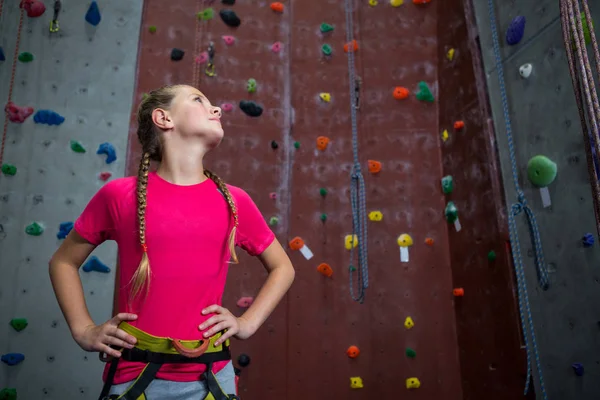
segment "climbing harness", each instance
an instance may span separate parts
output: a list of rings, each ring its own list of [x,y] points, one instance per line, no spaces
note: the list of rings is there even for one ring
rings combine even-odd
[[[50,23],[50,27],[49,28],[50,32],[55,33],[59,31],[60,27],[59,28],[58,16],[61,9],[61,1],[59,0],[55,0],[54,5],[54,14],[53,18]]]
[[[210,77],[214,77],[216,75],[215,70],[214,62],[213,61],[215,53],[214,42],[211,41],[210,43],[207,51],[208,55],[208,60],[207,65],[205,70],[205,74]]]
[[[540,288],[547,290],[549,286],[548,272],[545,264],[541,240],[535,216],[528,205],[524,193],[520,187],[518,180],[517,164],[512,136],[512,129],[504,78],[504,74],[500,52],[499,42],[493,0],[488,0],[489,19],[492,33],[494,53],[501,95],[505,125],[512,171],[513,180],[517,196],[517,202],[513,204],[508,214],[512,255],[517,278],[519,311],[523,330],[523,335],[526,349],[527,367],[527,373],[524,394],[528,393],[530,383],[532,379],[531,357],[533,352],[535,359],[539,384],[543,399],[548,399],[544,383],[543,373],[539,356],[533,321],[528,297],[527,286],[524,270],[519,239],[515,217],[521,213],[525,212],[533,241],[535,250],[535,261]],[[528,337],[530,333],[532,346],[531,347]]]
[[[600,140],[598,123],[600,119],[600,107],[586,47],[586,39],[578,1],[566,0],[560,0],[561,21],[563,32],[563,36],[568,63],[581,123],[590,180],[592,187],[594,208],[597,231],[600,235],[600,185],[598,174],[598,157],[600,153]],[[583,0],[582,3],[591,41],[593,45],[595,59],[597,68],[600,67],[600,56],[587,1]],[[587,106],[589,125],[585,112],[584,99]],[[579,76],[574,60],[578,61],[580,75]],[[576,14],[581,18],[575,18]]]
[[[220,386],[212,370],[213,363],[220,361],[226,361],[231,359],[228,339],[224,344],[215,347],[214,342],[225,332],[220,332],[208,340],[178,340],[153,336],[123,321],[118,328],[136,337],[137,341],[133,349],[122,348],[118,349],[123,355],[119,358],[113,358],[104,353],[100,353],[100,361],[111,362],[106,380],[98,400],[111,400],[115,399],[130,400],[147,400],[145,393],[146,388],[155,378],[162,365],[168,363],[199,363],[204,364],[208,367],[203,375],[204,380],[207,384],[208,394],[203,400],[240,400],[235,394],[226,394]],[[114,379],[120,358],[127,361],[146,363],[145,368],[131,386],[121,395],[108,395]]]
[[[354,253],[355,237],[358,241],[358,266],[357,270],[358,296],[354,295],[353,272],[353,267],[351,266],[349,272],[350,290],[353,300],[363,303],[365,296],[365,292],[368,287],[367,222],[365,185],[358,154],[357,111],[359,104],[358,100],[359,82],[355,74],[355,69],[354,48],[348,45],[348,68],[350,99],[353,156],[354,160],[351,175],[351,190],[352,222],[353,228],[352,243],[350,253],[351,263],[354,258]],[[350,0],[345,0],[346,32],[346,43],[353,43],[353,2]]]

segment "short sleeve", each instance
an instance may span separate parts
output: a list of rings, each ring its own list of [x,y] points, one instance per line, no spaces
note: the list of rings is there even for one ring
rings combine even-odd
[[[112,181],[105,184],[91,199],[75,222],[74,227],[75,231],[85,239],[94,245],[98,245],[107,240],[115,240],[117,208],[117,201],[118,197],[116,181]]]
[[[236,245],[240,247],[253,257],[259,255],[275,240],[275,235],[269,227],[265,219],[252,199],[246,192],[238,188],[230,188],[235,199],[239,221],[236,238]]]

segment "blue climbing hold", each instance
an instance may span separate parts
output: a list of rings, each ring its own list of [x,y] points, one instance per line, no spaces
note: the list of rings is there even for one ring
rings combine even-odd
[[[34,116],[34,122],[37,123],[52,125],[58,125],[62,124],[66,119],[54,111],[48,110],[38,110]]]
[[[96,153],[97,154],[105,154],[107,155],[106,162],[108,165],[116,160],[116,151],[113,145],[107,142],[101,144],[100,145]]]
[[[2,47],[0,47],[0,61],[5,61],[6,57],[5,59],[5,55]]]
[[[89,7],[85,17],[85,20],[89,23],[94,26],[96,26],[100,23],[101,19],[101,17],[98,5],[96,1],[92,1]]]
[[[64,222],[59,225],[59,231],[57,234],[57,238],[60,239],[65,239],[66,237],[73,228],[74,225],[73,222]]]
[[[92,256],[82,267],[84,272],[90,272],[94,271],[104,273],[108,273],[110,272],[110,268],[100,261],[96,256]]]
[[[18,364],[24,360],[24,355],[20,353],[8,353],[1,356],[0,360],[3,362],[9,365],[9,366],[13,366]]]
[[[506,35],[506,40],[509,45],[514,45],[520,42],[524,36],[524,32],[526,20],[524,16],[516,16],[512,21],[507,30]]]
[[[583,376],[584,372],[584,368],[582,364],[580,363],[573,363],[572,366],[576,375],[579,376]]]
[[[582,240],[583,242],[583,246],[587,248],[592,247],[594,243],[594,237],[591,233],[587,233],[583,236]]]

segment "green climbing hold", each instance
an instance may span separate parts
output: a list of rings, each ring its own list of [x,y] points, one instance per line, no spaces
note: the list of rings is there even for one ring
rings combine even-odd
[[[419,90],[416,94],[417,99],[421,101],[430,102],[434,102],[434,97],[426,82],[422,81],[418,83]]]
[[[301,148],[300,147],[300,142],[296,141],[295,143],[294,141],[294,147],[297,149]]]
[[[405,352],[407,357],[411,358],[415,358],[416,356],[416,352],[412,349],[407,347]]]
[[[157,31],[157,27],[152,25],[152,26],[149,27],[149,32],[151,33],[155,33]]]
[[[25,232],[29,235],[35,236],[39,236],[44,232],[44,228],[39,224],[37,222],[33,222],[33,223],[27,226],[25,230]]]
[[[453,180],[452,176],[448,175],[448,176],[443,177],[441,181],[442,189],[444,194],[448,194],[452,193],[453,189]]]
[[[487,257],[489,262],[490,261],[494,261],[496,258],[496,254],[492,249],[488,254]]]
[[[528,176],[529,180],[537,187],[545,187],[552,183],[556,177],[557,173],[557,165],[548,158],[542,155],[537,155],[529,160],[527,168]]]
[[[323,33],[325,33],[332,32],[334,29],[335,28],[331,25],[327,23],[322,23],[320,27],[320,31]]]
[[[355,272],[356,270],[356,268],[352,265],[349,266],[349,271],[351,272]]]
[[[16,174],[17,170],[16,166],[9,164],[2,164],[1,170],[3,174],[13,176]]]
[[[323,214],[321,214],[320,218],[322,222],[325,222],[327,220],[327,216],[324,212]]]
[[[71,149],[75,152],[80,153],[85,153],[86,151],[82,144],[75,140],[71,140],[70,145]]]
[[[33,54],[32,54],[28,52],[22,52],[24,53],[20,53],[18,57],[18,60],[24,63],[30,62],[33,61],[34,57]]]
[[[257,88],[257,83],[255,79],[254,78],[250,78],[247,82],[247,90],[249,93],[253,93],[256,92]]]
[[[204,10],[197,13],[197,18],[203,20],[208,20],[213,19],[214,15],[214,11],[212,8],[208,8]]]
[[[325,56],[330,56],[332,53],[332,49],[330,45],[328,44],[323,44],[321,48],[322,52]]]
[[[16,389],[12,388],[5,388],[1,390],[0,391],[0,400],[17,400],[17,393]]]
[[[323,188],[321,188],[320,190],[320,194],[323,198],[324,197],[326,196],[328,192],[327,193],[327,189]]]
[[[10,321],[10,325],[17,331],[19,332],[23,330],[27,327],[28,323],[27,319],[25,318],[15,318]]]
[[[269,225],[272,226],[277,225],[279,221],[278,217],[272,216],[274,217],[271,217],[269,221]]]
[[[458,219],[457,210],[456,206],[455,206],[454,202],[450,201],[447,205],[445,209],[445,216],[447,220],[449,223],[453,223]]]

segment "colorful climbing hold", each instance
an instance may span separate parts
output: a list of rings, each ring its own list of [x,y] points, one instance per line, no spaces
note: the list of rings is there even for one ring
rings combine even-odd
[[[415,358],[416,356],[416,351],[410,348],[406,348],[405,352],[406,356],[410,358]]]
[[[403,87],[396,87],[393,92],[393,96],[395,99],[400,100],[408,98],[409,94],[409,90],[407,88]]]
[[[584,372],[584,368],[582,364],[582,363],[577,362],[572,364],[572,367],[574,371],[577,376],[583,376]]]
[[[3,400],[17,400],[17,390],[14,388],[5,388],[1,390],[0,391],[0,399]]]
[[[592,247],[594,243],[594,237],[591,233],[587,233],[582,237],[583,246],[587,248]]]
[[[463,297],[464,295],[464,289],[462,288],[457,288],[453,289],[453,293],[452,291],[454,297]]]
[[[22,331],[23,330],[27,327],[28,323],[27,319],[25,318],[15,318],[10,321],[10,325],[18,332]]]
[[[44,231],[44,227],[40,224],[36,222],[33,222],[25,228],[25,232],[29,235],[34,236],[41,236]]]
[[[331,140],[327,137],[323,136],[319,136],[318,138],[317,136],[316,143],[317,149],[323,151],[327,148],[330,141]]]
[[[352,389],[360,389],[364,387],[363,384],[362,378],[358,377],[351,377],[350,380],[350,385]]]
[[[96,256],[92,256],[83,266],[82,268],[84,272],[90,272],[94,271],[102,273],[108,273],[110,272],[110,268],[99,260]]]
[[[279,218],[275,216],[274,216],[269,219],[269,224],[270,226],[274,226],[278,224],[279,220]]]
[[[416,94],[416,98],[421,101],[428,102],[434,102],[434,97],[426,82],[422,81],[418,83],[419,90]]]
[[[357,41],[353,39],[351,42],[345,44],[344,47],[344,52],[349,52],[351,48],[353,53],[354,52],[358,51],[359,48],[358,43]]]
[[[532,64],[528,63],[526,63],[519,67],[519,73],[522,77],[526,79],[531,75],[532,71]]]
[[[277,194],[275,192],[271,192],[269,195],[269,197],[272,201],[273,200],[277,199]]]
[[[207,8],[197,13],[197,15],[196,15],[199,20],[209,20],[213,19],[214,15],[214,11],[213,8]]]
[[[255,79],[254,78],[250,78],[247,82],[247,90],[249,93],[253,93],[256,92],[257,88],[257,83]]]
[[[516,16],[511,22],[506,32],[506,40],[509,45],[514,45],[520,42],[524,36],[524,32],[526,21],[525,16]]]
[[[545,187],[551,184],[555,180],[557,173],[557,164],[545,156],[541,155],[537,155],[530,159],[527,166],[528,178],[536,187]]]
[[[107,181],[112,175],[112,174],[113,173],[105,171],[107,172],[101,172],[99,175],[99,179],[103,181]]]
[[[453,223],[457,221],[458,217],[457,213],[457,209],[454,203],[455,202],[449,201],[445,209],[445,215],[446,219],[449,223]]]
[[[330,265],[326,263],[322,263],[317,266],[317,271],[323,275],[327,277],[331,277],[333,275],[333,271]]]
[[[453,189],[453,180],[452,176],[449,175],[442,178],[441,181],[442,190],[444,194],[448,194],[452,193]]]
[[[243,353],[239,355],[238,360],[238,364],[242,367],[246,367],[250,364],[251,360],[249,356]]]
[[[378,1],[376,0],[369,0],[369,6],[374,7],[378,5]]]
[[[253,117],[257,117],[261,116],[263,112],[263,108],[254,102],[253,101],[241,100],[239,104],[240,109],[246,114],[249,116]]]
[[[6,59],[3,48],[0,45],[0,61],[5,61]]]
[[[407,389],[418,389],[420,386],[421,385],[419,379],[414,377],[410,378],[409,377],[406,381],[406,385]],[[414,3],[415,0],[413,0]]]
[[[74,227],[74,223],[72,222],[64,222],[59,224],[59,230],[57,234],[57,239],[65,239],[66,237]]]
[[[271,143],[271,148],[274,149],[278,149],[279,145],[278,144],[275,140],[272,140]]]
[[[393,7],[398,7],[402,5],[404,1],[402,0],[390,0],[390,5]]]
[[[3,355],[0,359],[3,363],[4,362],[10,366],[13,366],[18,364],[24,360],[24,355],[20,353],[8,353]]]
[[[371,211],[368,215],[369,220],[374,222],[378,222],[382,220],[383,219],[383,215],[381,211]]]
[[[382,167],[382,163],[378,161],[374,160],[368,160],[368,169],[370,173],[375,174],[379,173],[381,171]]]
[[[65,118],[57,113],[53,111],[49,110],[38,110],[34,116],[34,122],[37,123],[52,125],[58,125],[62,124],[65,120]]]
[[[235,37],[230,35],[223,35],[222,38],[226,44],[230,46],[234,44],[235,42]]]
[[[294,147],[295,149],[299,149],[300,147],[300,143],[299,141],[295,141],[294,143]]]
[[[326,197],[327,193],[328,193],[326,188],[320,188],[319,192],[322,197]]]
[[[411,236],[407,234],[402,234],[398,237],[397,241],[398,245],[402,247],[408,247],[413,245],[413,240]]]
[[[231,27],[237,27],[241,24],[241,20],[240,19],[233,10],[225,9],[219,10],[219,14],[221,18],[225,24]]]
[[[18,60],[21,62],[25,63],[30,62],[34,60],[34,57],[32,53],[28,52],[23,52],[18,55]]]
[[[429,246],[432,246],[434,243],[434,239],[430,237],[427,237],[425,240],[425,244]]]
[[[327,23],[323,23],[320,25],[320,29],[321,33],[326,33],[334,31],[334,27],[330,24]]]
[[[173,48],[171,52],[171,60],[175,61],[179,61],[183,59],[185,52],[186,51],[177,48]]]
[[[86,13],[85,18],[86,22],[90,23],[91,25],[96,26],[100,23],[101,19],[101,16],[97,2],[95,1],[96,0],[92,1]]]
[[[236,305],[241,308],[247,308],[251,306],[254,300],[253,297],[242,297],[237,301]]]
[[[446,56],[449,61],[453,61],[455,54],[455,50],[454,48],[450,48],[447,52]]]
[[[325,102],[329,103],[331,100],[331,94],[326,92],[321,92],[319,95],[320,99]]]
[[[487,257],[489,262],[490,261],[495,261],[496,257],[496,255],[495,251],[491,250],[488,254]]]
[[[309,260],[313,257],[313,253],[312,252],[300,237],[295,237],[288,243],[291,249],[294,250],[299,250],[304,257],[308,260]]]
[[[22,0],[19,7],[25,9],[28,17],[33,18],[39,17],[39,16],[43,15],[46,9],[45,5],[42,1],[32,0]]]
[[[5,164],[2,164],[1,170],[3,174],[10,176],[14,176],[16,174],[17,170],[16,166],[15,166],[11,164]]]
[[[22,123],[33,113],[34,109],[31,107],[21,107],[16,105],[12,102],[8,102],[5,107],[5,111],[8,115],[10,122]]]
[[[81,143],[75,140],[71,140],[70,142],[70,146],[73,151],[79,153],[85,153],[86,151],[84,147],[83,147]]]
[[[326,56],[330,56],[332,53],[332,49],[330,45],[328,44],[323,44],[321,47],[321,49],[322,53]]]
[[[404,325],[406,329],[410,329],[414,327],[414,322],[410,316],[407,316],[405,320]]]
[[[346,350],[346,354],[351,358],[356,358],[360,355],[360,351],[358,347],[354,345],[352,345]]]
[[[426,4],[430,3],[432,1],[430,0],[413,0],[413,4],[419,5]]]
[[[229,5],[233,5],[235,4],[235,0],[221,0],[222,4]]]
[[[460,120],[456,121],[455,121],[453,126],[455,131],[459,131],[463,129],[464,129],[465,125],[464,121]]]
[[[271,10],[275,11],[273,12],[283,13],[284,9],[284,7],[283,3],[279,2],[272,2],[270,6]]]
[[[445,143],[449,138],[449,134],[447,130],[444,130],[442,133],[442,139]]]
[[[157,29],[157,27],[153,25],[151,27],[150,25],[148,29],[149,31],[149,32],[153,34],[154,33],[156,33]]]
[[[323,214],[321,214],[320,219],[323,223],[324,222],[327,220],[327,216],[324,212]]]
[[[346,235],[344,240],[345,246],[345,247],[347,250],[351,250],[352,248],[356,248],[358,245],[358,238],[356,234],[352,235]]]
[[[229,103],[222,103],[220,107],[222,111],[227,112],[229,112],[233,110],[233,104]]]
[[[348,270],[349,268],[349,272],[354,272],[356,271],[356,267],[352,266],[354,265],[349,265]]]
[[[208,53],[207,51],[203,51],[205,52],[201,52],[198,56],[195,57],[194,61],[198,64],[203,64],[207,62],[209,57]]]
[[[282,49],[283,45],[281,42],[276,42],[271,45],[271,51],[275,53],[279,53]]]

